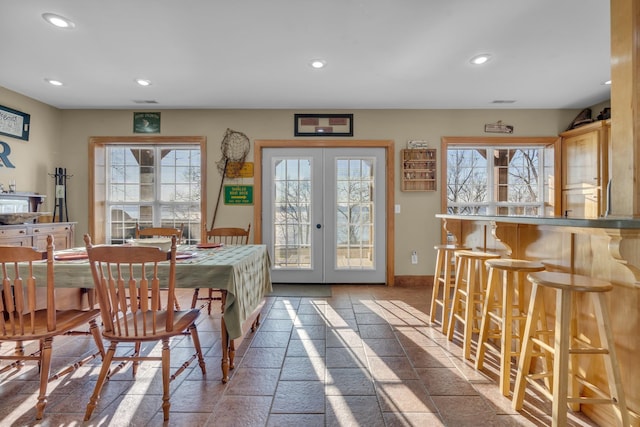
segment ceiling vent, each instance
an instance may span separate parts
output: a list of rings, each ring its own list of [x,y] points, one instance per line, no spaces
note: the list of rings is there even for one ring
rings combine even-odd
[[[155,100],[134,100],[132,101],[136,104],[156,104],[159,103]]]
[[[497,104],[511,104],[517,102],[514,100],[494,100],[490,103]]]

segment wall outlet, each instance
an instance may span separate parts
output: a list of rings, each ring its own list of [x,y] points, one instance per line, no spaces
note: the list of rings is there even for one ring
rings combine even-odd
[[[418,264],[418,255],[416,250],[413,250],[411,256],[411,263],[414,264]]]

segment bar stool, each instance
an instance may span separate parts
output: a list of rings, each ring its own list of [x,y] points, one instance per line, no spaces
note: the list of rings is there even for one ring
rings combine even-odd
[[[466,360],[471,358],[471,342],[472,334],[479,331],[479,325],[474,328],[474,323],[479,319],[482,312],[484,289],[486,281],[486,269],[484,262],[489,259],[499,258],[500,254],[468,250],[459,250],[454,252],[456,267],[456,276],[447,334],[449,341],[453,340],[455,326],[457,321],[461,322],[464,327],[463,334],[463,353]]]
[[[494,349],[489,342],[489,338],[500,338],[500,388],[503,395],[508,397],[510,392],[510,382],[511,360],[512,356],[518,356],[520,351],[526,317],[526,310],[524,298],[524,292],[525,274],[545,270],[545,266],[539,262],[515,259],[490,259],[485,262],[488,269],[487,287],[478,341],[475,366],[479,371],[483,368],[485,349]],[[491,329],[491,322],[496,324],[497,328]],[[514,350],[513,346],[514,337],[517,343]],[[502,284],[498,283],[502,275]],[[514,322],[518,324],[514,330]]]
[[[436,312],[437,306],[441,306],[441,325],[443,334],[447,334],[450,311],[451,292],[455,283],[455,262],[454,252],[457,250],[470,250],[470,248],[465,246],[449,244],[437,245],[433,247],[437,252],[430,312],[430,323],[434,324],[436,320]],[[442,291],[442,296],[439,295]]]
[[[529,273],[528,279],[532,284],[531,296],[516,380],[512,406],[519,411],[523,405],[526,380],[552,401],[552,426],[565,426],[567,422],[567,405],[571,404],[577,411],[580,404],[613,404],[618,425],[626,427],[630,425],[625,396],[621,380],[613,337],[609,321],[609,314],[604,293],[612,290],[613,286],[609,282],[590,277],[565,273],[549,272]],[[591,299],[600,338],[601,347],[595,348],[585,340],[577,337],[577,317],[572,314],[572,298],[579,293],[588,293]],[[609,390],[609,395],[574,372],[570,371],[570,356],[577,354],[584,355],[603,355]],[[537,308],[545,305],[541,287],[552,288],[556,293],[556,315],[554,337],[555,346],[551,346],[539,338],[539,334],[532,326]],[[534,345],[553,355],[553,372],[529,373]],[[579,384],[592,391],[597,397],[579,397],[577,390]],[[553,380],[551,392],[535,380],[550,376]]]

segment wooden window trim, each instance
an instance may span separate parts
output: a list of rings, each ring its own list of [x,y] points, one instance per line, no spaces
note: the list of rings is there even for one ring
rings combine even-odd
[[[113,137],[89,137],[89,184],[88,229],[94,243],[98,244],[105,243],[106,238],[105,233],[105,213],[106,195],[104,183],[104,171],[106,159],[106,147],[117,145],[199,145],[201,152],[201,215],[202,221],[206,221],[207,203],[206,197],[207,193],[206,186],[207,181],[206,168],[206,136],[181,136],[177,137],[165,136],[115,136]],[[199,238],[204,241],[204,235]]]

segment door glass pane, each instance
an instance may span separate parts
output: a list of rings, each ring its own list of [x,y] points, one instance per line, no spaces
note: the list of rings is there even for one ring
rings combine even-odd
[[[273,208],[274,228],[274,269],[311,269],[311,231],[312,231],[310,214],[311,204],[311,160],[302,158],[290,159],[276,158],[273,163],[274,167],[274,187],[275,187]]]
[[[372,216],[374,205],[373,195],[375,158],[344,158],[337,157],[336,162],[336,188],[335,227],[336,256],[334,260],[334,268],[340,270],[370,270],[375,268],[373,222]]]

